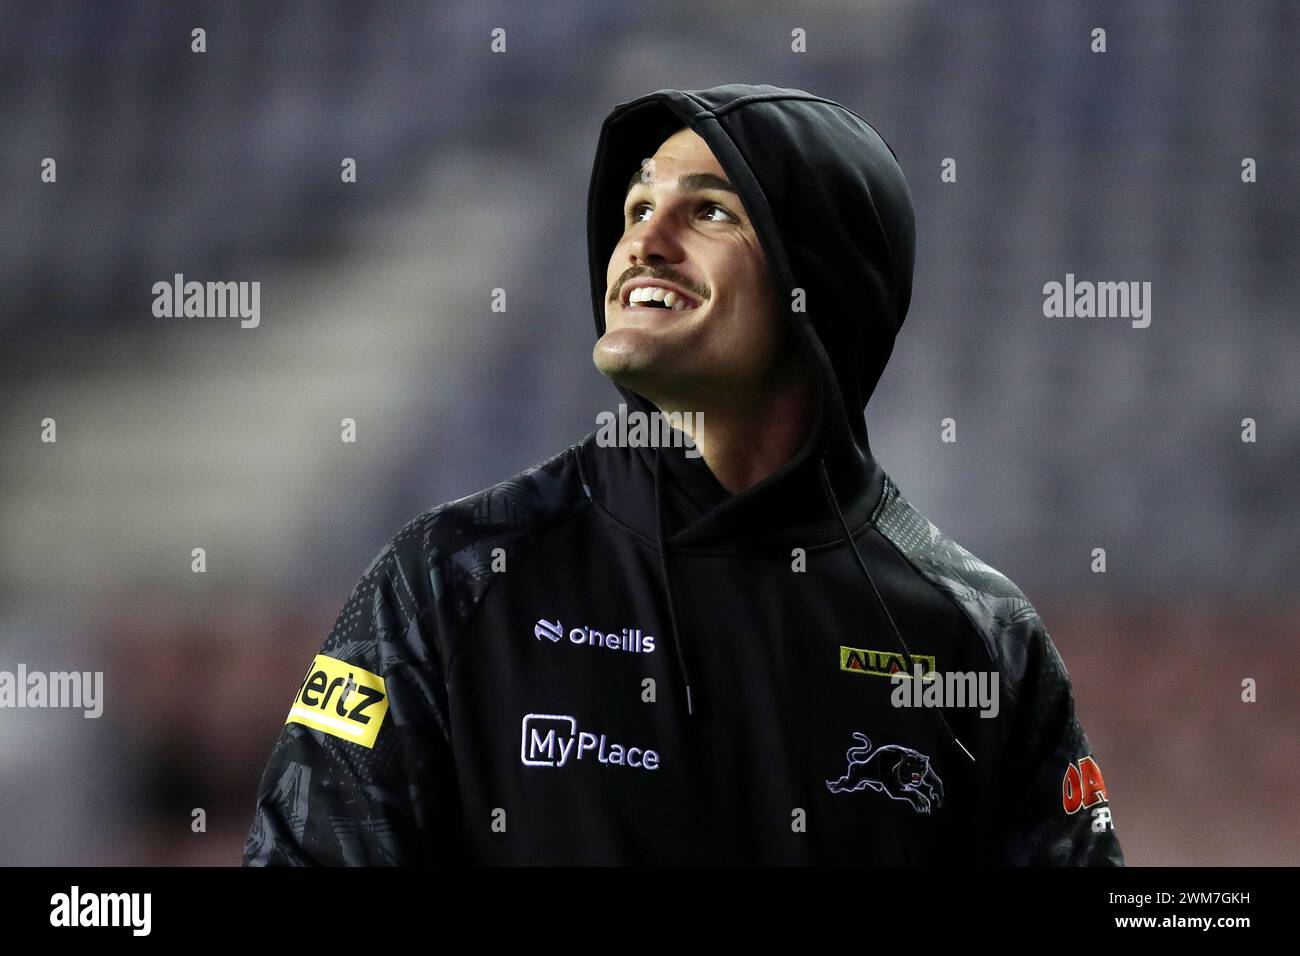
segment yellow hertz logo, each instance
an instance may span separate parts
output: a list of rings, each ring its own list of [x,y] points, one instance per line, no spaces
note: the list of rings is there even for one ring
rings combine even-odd
[[[906,661],[901,653],[872,650],[840,646],[840,667],[842,671],[878,676],[891,677],[896,673],[900,673],[910,680],[913,675],[907,672]],[[919,664],[927,675],[937,669],[935,656],[912,653],[913,668]],[[928,675],[925,680],[933,680]]]
[[[319,654],[314,660],[295,700],[285,724],[296,722],[368,748],[373,747],[388,708],[388,701],[383,678],[349,663]]]

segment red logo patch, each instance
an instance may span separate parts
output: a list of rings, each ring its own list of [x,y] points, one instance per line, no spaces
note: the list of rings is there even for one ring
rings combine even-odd
[[[1091,756],[1084,756],[1077,764],[1069,763],[1062,782],[1062,794],[1063,808],[1067,814],[1073,814],[1084,808],[1108,801],[1105,784],[1099,766]]]

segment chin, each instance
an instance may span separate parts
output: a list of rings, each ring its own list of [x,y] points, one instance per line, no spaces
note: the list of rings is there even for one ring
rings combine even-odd
[[[607,331],[596,343],[593,350],[593,360],[598,368],[607,375],[616,370],[626,370],[630,371],[653,364],[653,356],[657,350],[653,342],[641,330],[624,328]]]
[[[655,377],[653,367],[637,360],[636,356],[624,354],[612,354],[597,352],[593,357],[595,366],[601,374],[618,384],[633,387]]]
[[[606,341],[612,335],[621,338],[620,333],[609,333],[598,342],[593,351],[593,362],[598,371],[615,383],[644,394],[646,390],[654,391],[653,384],[663,378],[663,370],[659,362],[654,361],[653,349],[634,347],[626,340]]]

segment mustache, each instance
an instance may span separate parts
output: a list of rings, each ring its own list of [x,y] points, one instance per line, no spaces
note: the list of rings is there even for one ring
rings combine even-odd
[[[708,290],[674,271],[664,267],[634,267],[627,270],[611,287],[607,296],[607,301],[612,304],[618,300],[620,291],[627,282],[639,278],[646,277],[676,284],[694,296],[703,304],[710,296]]]

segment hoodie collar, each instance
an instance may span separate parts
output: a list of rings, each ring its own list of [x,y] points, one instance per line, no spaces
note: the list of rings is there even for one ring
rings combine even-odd
[[[666,473],[665,502],[670,544],[679,550],[718,552],[778,552],[786,556],[795,546],[807,549],[842,544],[842,536],[834,515],[828,511],[814,459],[791,471],[789,465],[736,496],[726,491],[699,458],[687,459],[678,448],[659,448],[660,466]],[[648,540],[654,540],[657,517],[653,492],[656,449],[609,447],[597,445],[594,431],[578,445],[584,478],[592,498],[621,523]],[[832,480],[848,523],[855,533],[868,523],[884,491],[884,471],[873,458],[852,469],[841,468]]]

